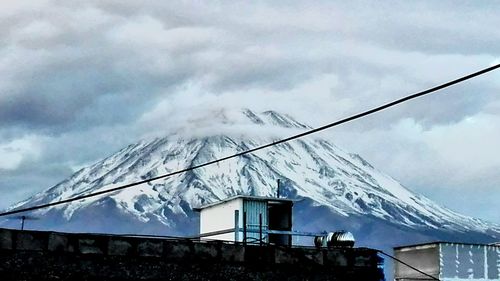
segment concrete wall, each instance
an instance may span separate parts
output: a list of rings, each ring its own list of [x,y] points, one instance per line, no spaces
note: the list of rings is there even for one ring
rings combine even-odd
[[[158,239],[107,235],[73,234],[0,229],[0,280],[160,280],[338,280],[359,280],[370,281],[380,280],[382,273],[377,266],[379,260],[375,251],[367,249],[329,249],[244,246],[240,244],[230,244],[219,242],[195,242],[187,240]]]

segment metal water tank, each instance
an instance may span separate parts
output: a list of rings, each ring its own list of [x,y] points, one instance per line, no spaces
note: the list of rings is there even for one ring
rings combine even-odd
[[[323,236],[316,236],[314,239],[314,243],[316,247],[347,247],[351,248],[355,245],[355,240],[353,234],[347,231],[337,231],[335,232],[330,232]]]

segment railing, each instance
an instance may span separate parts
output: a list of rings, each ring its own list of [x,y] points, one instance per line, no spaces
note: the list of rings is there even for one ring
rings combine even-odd
[[[239,234],[243,233],[243,237],[242,241],[239,241],[239,239],[235,239],[235,242],[239,242],[248,243],[248,238],[252,238],[253,241],[250,243],[256,242],[261,243],[265,243],[266,239],[270,234],[285,235],[295,236],[310,237],[323,236],[327,234],[327,231],[319,232],[292,231],[274,230],[266,229],[260,225],[258,229],[245,227],[239,228],[233,228],[216,231],[203,233],[199,235],[188,237],[192,239],[210,237],[214,236],[231,233],[235,233],[235,237],[239,238]],[[248,233],[259,233],[259,238],[252,237],[248,237]]]
[[[269,243],[269,235],[298,236],[314,237],[319,236],[323,236],[327,234],[327,231],[319,232],[310,232],[287,230],[269,229],[268,225],[263,225],[263,221],[262,214],[259,214],[258,219],[258,223],[247,223],[247,211],[243,212],[242,221],[242,227],[240,227],[240,221],[239,210],[234,210],[234,228],[225,229],[209,232],[199,234],[199,235],[189,237],[194,239],[211,237],[230,233],[234,233],[234,242],[253,243],[265,244]],[[253,235],[248,235],[249,233],[258,234],[258,238]],[[243,235],[242,239],[240,239],[241,234]],[[252,238],[252,241],[247,241]]]

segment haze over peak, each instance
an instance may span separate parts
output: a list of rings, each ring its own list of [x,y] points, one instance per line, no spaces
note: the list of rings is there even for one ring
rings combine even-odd
[[[287,137],[295,133],[300,133],[312,127],[302,122],[297,121],[292,115],[272,110],[260,111],[253,110],[246,108],[225,108],[219,107],[217,108],[206,109],[201,108],[197,110],[190,111],[188,115],[182,116],[178,116],[174,119],[165,118],[158,122],[158,129],[152,133],[150,138],[162,137],[166,135],[182,138],[188,138],[192,137],[196,138],[210,136],[223,135],[235,137],[264,138],[280,138]]]

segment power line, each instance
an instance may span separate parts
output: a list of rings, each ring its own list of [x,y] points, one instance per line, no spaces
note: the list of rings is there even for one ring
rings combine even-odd
[[[55,202],[4,212],[0,213],[0,217],[54,206],[59,205],[108,193],[128,188],[153,181],[190,171],[247,154],[296,139],[343,124],[386,109],[413,99],[429,94],[473,78],[492,71],[500,67],[500,63],[473,73],[431,88],[399,99],[360,113],[351,116],[329,124],[298,134],[270,143],[266,144],[241,152],[211,161],[202,164],[196,165],[170,173],[154,177],[144,180],[108,189]]]

